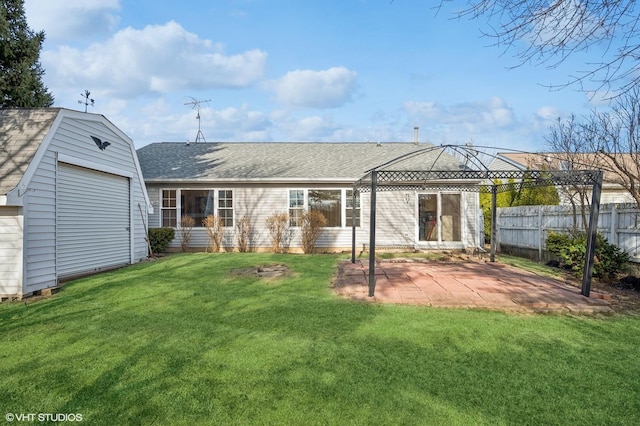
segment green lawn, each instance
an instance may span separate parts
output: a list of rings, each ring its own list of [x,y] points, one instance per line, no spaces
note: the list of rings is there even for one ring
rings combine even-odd
[[[330,424],[334,425],[417,424],[460,425],[481,424],[636,425],[640,416],[640,317],[631,315],[599,316],[520,315],[497,312],[367,304],[339,299],[329,286],[339,257],[326,255],[285,255],[229,253],[177,255],[69,283],[58,295],[40,301],[0,303],[0,413],[81,413],[85,424],[171,424]],[[231,269],[277,263],[286,264],[292,273],[285,278],[270,279],[233,275]]]

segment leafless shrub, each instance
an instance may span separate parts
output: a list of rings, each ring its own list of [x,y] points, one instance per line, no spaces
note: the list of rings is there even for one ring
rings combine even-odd
[[[319,236],[322,231],[322,228],[326,226],[328,221],[324,215],[321,212],[314,210],[303,212],[301,219],[301,232],[303,251],[308,254],[313,252],[316,243]]]
[[[202,220],[202,224],[206,231],[209,238],[209,247],[212,253],[217,253],[220,249],[222,238],[223,223],[222,219],[213,215],[209,215],[204,219]]]
[[[238,251],[241,252],[247,252],[251,251],[250,238],[252,229],[252,225],[248,216],[244,215],[236,222],[237,236],[236,234]]]
[[[188,250],[190,244],[192,233],[193,228],[195,224],[195,220],[190,216],[183,216],[180,222],[180,226],[178,229],[181,239],[181,250],[184,252]]]
[[[281,212],[283,213],[275,213],[266,219],[266,225],[269,232],[273,253],[283,253],[287,251],[291,237],[291,231],[288,213]]]

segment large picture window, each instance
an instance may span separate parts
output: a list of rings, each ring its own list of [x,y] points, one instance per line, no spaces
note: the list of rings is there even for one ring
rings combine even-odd
[[[310,210],[321,212],[327,220],[327,227],[342,227],[342,203],[341,190],[309,190],[308,203]]]
[[[192,217],[195,221],[194,227],[203,227],[203,219],[210,215],[215,215],[215,191],[211,190],[181,190],[181,218],[188,216]]]
[[[194,227],[203,227],[203,221],[207,216],[212,215],[221,218],[225,227],[234,227],[234,215],[233,190],[162,190],[161,223],[163,227],[176,227],[182,217],[189,216],[195,220]]]

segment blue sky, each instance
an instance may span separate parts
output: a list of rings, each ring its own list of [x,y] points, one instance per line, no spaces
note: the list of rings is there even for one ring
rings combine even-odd
[[[446,3],[446,8],[436,13],[429,2],[417,0],[305,0],[192,0],[181,2],[162,0],[24,0],[29,27],[47,32],[41,57],[45,83],[56,97],[55,106],[84,110],[80,95],[88,89],[96,103],[88,111],[104,115],[134,140],[137,148],[152,142],[195,140],[198,128],[196,113],[187,102],[205,100],[200,109],[202,132],[206,141],[320,141],[361,142],[414,141],[414,126],[419,126],[419,142],[492,146],[535,151],[544,149],[544,136],[556,118],[586,114],[594,107],[587,95],[573,87],[553,92],[543,85],[562,84],[590,57],[574,57],[554,70],[528,64],[509,70],[518,63],[513,51],[505,52],[480,35],[487,22],[452,19],[452,12],[464,2]]]

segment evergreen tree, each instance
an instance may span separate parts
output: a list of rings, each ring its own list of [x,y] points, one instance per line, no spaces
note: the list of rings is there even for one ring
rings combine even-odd
[[[25,107],[47,107],[53,104],[54,98],[42,81],[44,72],[39,61],[40,52],[45,36],[43,31],[35,33],[28,27],[24,11],[24,0],[0,0],[0,108]]]

